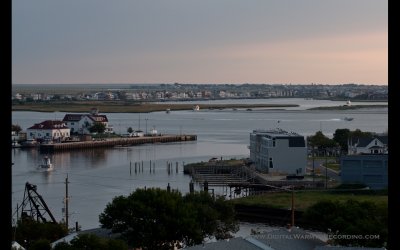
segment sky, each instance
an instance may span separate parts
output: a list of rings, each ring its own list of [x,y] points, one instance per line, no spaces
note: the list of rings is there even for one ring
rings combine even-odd
[[[34,0],[12,0],[12,84],[114,83],[203,83],[240,84],[244,83],[321,84],[343,84],[347,83],[387,85],[388,79],[388,2],[384,0],[191,0]]]

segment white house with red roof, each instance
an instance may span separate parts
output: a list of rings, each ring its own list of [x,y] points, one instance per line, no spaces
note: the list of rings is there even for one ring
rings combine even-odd
[[[37,140],[63,140],[66,138],[70,137],[70,128],[68,128],[64,122],[59,120],[47,120],[40,123],[35,124],[27,129],[27,139],[30,140],[30,139]]]
[[[106,115],[99,115],[98,113],[98,109],[94,108],[92,108],[91,112],[88,114],[66,114],[63,119],[62,121],[71,129],[71,133],[88,134],[90,134],[89,128],[95,123],[98,122],[104,124],[106,129],[105,128],[105,133],[113,133],[113,127],[108,124],[108,119]]]

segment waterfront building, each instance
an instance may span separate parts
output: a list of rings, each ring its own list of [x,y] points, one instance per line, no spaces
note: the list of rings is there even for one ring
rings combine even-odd
[[[371,138],[364,137],[362,138],[350,138],[348,144],[348,155],[367,154],[387,154],[388,152],[388,136],[386,135],[384,136],[375,136]]]
[[[71,133],[86,134],[90,134],[89,128],[96,122],[99,122],[105,125],[106,131],[105,129],[105,133],[113,133],[113,127],[108,124],[108,119],[106,115],[99,115],[98,113],[98,109],[94,108],[92,108],[90,113],[88,114],[66,114],[63,119],[63,122],[65,122],[67,126],[71,129]]]
[[[256,169],[262,172],[267,173],[293,174],[300,175],[304,175],[307,162],[307,150],[305,137],[293,132],[288,132],[281,129],[277,129],[273,130],[254,130],[250,135],[250,159],[254,162]]]
[[[42,122],[28,128],[27,131],[27,139],[30,140],[39,140],[58,141],[62,141],[67,138],[70,137],[70,130],[71,129],[66,126],[65,122],[58,120],[47,120]]]
[[[367,186],[372,189],[382,189],[387,188],[388,184],[388,154],[361,154],[357,155],[349,155],[341,157],[340,161],[341,163],[341,179],[343,184],[363,184]]]

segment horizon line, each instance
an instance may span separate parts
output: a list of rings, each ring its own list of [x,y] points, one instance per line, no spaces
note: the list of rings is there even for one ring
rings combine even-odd
[[[248,82],[242,83],[208,83],[202,82],[198,83],[190,82],[155,82],[151,83],[147,82],[142,83],[138,82],[126,83],[121,83],[113,82],[115,83],[89,82],[85,83],[84,81],[80,83],[12,83],[12,85],[80,85],[84,84],[89,85],[131,85],[129,84],[136,85],[149,85],[166,84],[175,85],[173,84],[188,85],[334,85],[332,86],[339,85],[356,85],[379,86],[388,86],[388,83],[381,84],[375,83],[377,84],[367,83],[356,83],[352,82],[344,83],[313,83],[315,82],[309,83],[252,83]]]

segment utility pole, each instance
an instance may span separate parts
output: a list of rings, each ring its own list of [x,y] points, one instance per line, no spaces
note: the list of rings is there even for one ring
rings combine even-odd
[[[294,186],[292,186],[291,202],[291,228],[295,227],[294,226],[294,216],[295,218],[294,213]]]
[[[312,165],[313,169],[312,167],[313,171],[312,173],[313,179],[313,186],[315,183],[315,161],[314,150],[314,146],[312,146]]]
[[[326,176],[325,181],[325,187],[327,190],[328,186],[328,172],[327,168],[328,169],[327,155],[327,151],[325,148],[325,172]]]
[[[140,112],[139,114],[139,119],[138,126],[138,130],[140,130]]]
[[[66,226],[68,230],[68,212],[69,214],[68,209],[68,202],[69,198],[68,193],[68,173],[67,176],[65,180],[66,187],[65,202],[65,212]]]
[[[147,124],[148,118],[145,118],[146,125],[146,129],[145,133],[147,136]]]
[[[295,211],[294,194],[294,190],[295,186],[293,184],[289,190],[290,187],[286,188],[276,186],[268,185],[270,187],[277,189],[284,190],[286,192],[291,192],[291,219],[290,228],[292,228],[294,227],[295,215]]]

